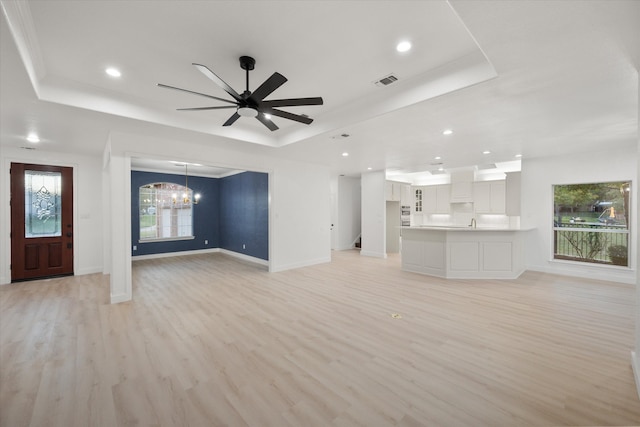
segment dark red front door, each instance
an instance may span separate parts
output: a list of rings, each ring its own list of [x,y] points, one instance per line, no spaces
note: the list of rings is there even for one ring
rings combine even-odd
[[[73,274],[73,168],[64,167],[17,163],[11,163],[11,279],[15,281]]]

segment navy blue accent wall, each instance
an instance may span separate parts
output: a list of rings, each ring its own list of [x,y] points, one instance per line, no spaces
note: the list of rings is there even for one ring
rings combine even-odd
[[[160,173],[131,171],[131,198],[132,256],[203,249],[220,247],[220,233],[219,210],[220,198],[219,187],[220,179],[189,176],[188,185],[193,190],[193,194],[200,193],[201,198],[198,204],[193,207],[194,239],[190,240],[167,241],[161,242],[139,242],[139,187],[148,184],[158,182],[169,182],[184,185],[185,181],[184,175],[179,175]],[[137,250],[133,251],[133,245],[137,246]],[[209,240],[206,246],[204,241]]]
[[[232,251],[258,258],[268,260],[268,174],[255,172],[245,172],[220,179],[220,247]]]

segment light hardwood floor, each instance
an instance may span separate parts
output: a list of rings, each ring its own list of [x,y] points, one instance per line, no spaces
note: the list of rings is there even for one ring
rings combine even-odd
[[[0,286],[0,424],[7,427],[26,426],[500,426],[585,425],[640,425],[640,406],[630,365],[635,311],[634,286],[527,272],[519,280],[491,281],[442,280],[400,271],[399,257],[380,259],[361,257],[357,251],[333,252],[333,263],[270,274],[262,268],[219,253],[134,262],[134,301],[116,305],[108,304],[108,280],[100,274]]]

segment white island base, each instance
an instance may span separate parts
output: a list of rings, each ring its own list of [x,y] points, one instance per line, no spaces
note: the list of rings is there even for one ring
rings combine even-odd
[[[524,271],[524,238],[527,230],[519,229],[460,228],[452,227],[428,227],[402,227],[402,270],[445,278],[466,279],[515,279]]]

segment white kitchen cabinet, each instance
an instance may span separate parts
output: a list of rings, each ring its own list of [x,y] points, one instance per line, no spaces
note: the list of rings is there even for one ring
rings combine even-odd
[[[493,213],[500,214],[504,214],[506,205],[506,191],[505,181],[496,181],[491,183],[491,197],[490,208]]]
[[[390,181],[385,181],[385,200],[388,201],[392,201],[393,199],[393,183]]]
[[[461,171],[451,175],[450,203],[458,203],[473,202],[474,196],[473,192],[474,190],[473,185],[474,175],[473,171]]]
[[[520,201],[521,173],[519,172],[511,172],[506,174],[506,188],[505,192],[506,196],[505,213],[510,216],[519,216],[521,213],[520,207],[521,203]]]
[[[450,204],[450,200],[451,186],[449,185],[436,185],[436,213],[441,214],[447,214],[451,212]]]
[[[422,188],[423,206],[423,213],[428,214],[436,213],[437,203],[437,191],[436,186],[426,186]]]
[[[423,213],[424,191],[424,187],[422,186],[411,187],[412,197],[411,209],[412,213],[421,214]]]
[[[385,201],[400,201],[402,205],[410,205],[411,201],[410,189],[410,185],[405,183],[390,181],[385,181]]]
[[[423,213],[428,214],[445,214],[450,213],[450,206],[449,202],[450,196],[450,185],[435,185],[433,186],[427,186],[419,187],[422,191],[422,201]]]
[[[473,186],[473,197],[475,214],[505,214],[505,202],[506,198],[505,193],[505,181],[487,181],[485,182],[476,182]]]
[[[491,202],[491,191],[489,182],[475,182],[474,185],[474,209],[476,213],[486,213],[490,212],[491,208],[490,204]]]
[[[411,186],[408,184],[401,184],[400,193],[400,198],[401,206],[411,206],[412,204]]]
[[[458,279],[515,279],[525,271],[524,248],[527,229],[489,229],[462,227],[447,228],[427,227],[412,227],[403,229],[401,260],[403,270],[439,277]]]

